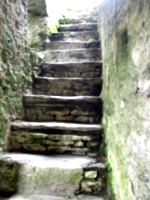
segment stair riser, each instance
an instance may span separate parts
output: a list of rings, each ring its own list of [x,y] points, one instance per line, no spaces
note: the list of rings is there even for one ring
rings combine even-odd
[[[102,86],[102,80],[100,79],[87,79],[89,80],[81,79],[76,79],[72,80],[68,79],[47,79],[37,78],[34,80],[33,87],[33,91],[32,89],[33,94],[49,95],[62,96],[79,96],[83,95],[88,96],[97,96],[100,94]]]
[[[99,48],[100,46],[99,42],[84,43],[80,43],[76,42],[72,43],[71,42],[69,43],[59,42],[61,43],[55,42],[51,42],[51,43],[46,45],[45,48],[45,49],[54,50],[62,50],[66,49],[64,50],[79,49],[94,48]]]
[[[83,64],[69,65],[68,63],[68,66],[64,65],[55,65],[43,64],[41,67],[41,71],[40,76],[51,77],[55,77],[55,78],[59,77],[74,78],[100,78],[102,74],[102,68],[101,64],[96,64],[96,63],[94,64]]]
[[[79,62],[100,61],[101,59],[101,51],[99,50],[86,50],[82,49],[84,50],[80,50],[64,51],[57,51],[59,52],[52,51],[48,51],[44,53],[44,61],[49,62],[63,62],[67,61],[74,62]]]
[[[43,102],[44,103],[34,103],[29,105],[25,105],[24,110],[24,120],[31,121],[46,121],[67,122],[72,122],[77,123],[75,122],[82,123],[100,123],[102,115],[101,114],[102,111],[101,110],[100,106],[96,106],[92,107],[92,105],[88,104],[84,105],[84,104],[65,104],[47,104]]]
[[[63,19],[60,19],[59,22],[61,24],[71,24],[86,23],[97,23],[97,17],[92,17],[86,16],[88,17],[83,16],[79,18],[69,18],[71,19],[67,18],[67,20]]]
[[[82,132],[68,131],[64,131],[52,129],[51,130],[45,131],[38,131],[38,130],[34,132],[26,131],[12,131],[9,139],[10,143],[9,147],[7,148],[11,151],[21,151],[34,152],[38,152],[49,153],[47,152],[56,153],[67,153],[77,155],[87,155],[92,152],[92,153],[96,153],[97,150],[100,144],[100,136],[99,131],[95,132],[88,132],[83,134]]]
[[[90,31],[97,30],[97,24],[95,23],[96,24],[91,23],[87,24],[89,23],[85,23],[83,24],[74,24],[60,25],[58,29],[58,31]]]
[[[21,171],[20,174],[20,180],[18,184],[19,184],[18,193],[28,195],[33,194],[56,195],[69,196],[73,196],[74,192],[78,189],[80,180],[82,179],[82,170],[80,169],[59,169],[59,165],[58,168],[48,168],[32,166],[28,164],[23,166]]]
[[[54,34],[49,37],[51,42],[56,41],[70,42],[77,41],[88,42],[90,39],[90,41],[92,40],[96,40],[97,42],[98,38],[98,32],[94,31],[85,31],[81,32],[67,32],[56,34]]]

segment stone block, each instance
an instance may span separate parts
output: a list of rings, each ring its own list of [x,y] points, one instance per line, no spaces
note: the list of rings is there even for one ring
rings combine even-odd
[[[19,173],[20,165],[16,162],[14,161],[0,160],[0,196],[4,196],[6,197],[11,195],[16,192],[17,192],[18,186]]]
[[[85,178],[90,178],[94,179],[97,178],[98,174],[97,171],[85,171],[84,174]]]

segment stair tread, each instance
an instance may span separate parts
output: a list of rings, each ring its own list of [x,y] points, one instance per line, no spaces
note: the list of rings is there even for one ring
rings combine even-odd
[[[14,153],[3,153],[1,156],[2,159],[17,161],[20,163],[24,163],[25,164],[30,163],[30,165],[43,168],[51,168],[68,169],[82,169],[82,166],[89,165],[93,163],[96,163],[96,159],[87,156],[83,156],[65,155],[45,155],[21,153],[16,153],[16,152]]]
[[[90,61],[76,62],[70,62],[72,61],[66,62],[67,61],[63,62],[47,62],[45,61],[40,64],[43,65],[43,64],[46,65],[52,65],[56,66],[65,65],[63,66],[70,65],[74,66],[79,65],[84,65],[88,64],[93,65],[101,64],[104,62],[100,61]]]
[[[100,124],[83,124],[71,123],[55,122],[35,122],[19,121],[15,121],[11,123],[11,127],[14,129],[30,129],[34,130],[41,129],[39,130],[50,129],[67,130],[81,131],[85,132],[83,131],[97,131],[102,130],[102,128]]]
[[[23,98],[24,103],[29,103],[34,101],[35,103],[37,102],[46,101],[47,103],[50,102],[56,102],[54,103],[61,102],[84,102],[93,103],[97,103],[101,102],[101,97],[97,96],[58,96],[42,95],[37,95],[29,94],[25,94],[24,93]]]
[[[24,195],[16,194],[9,198],[3,198],[3,200],[36,200],[34,199],[39,200],[105,200],[103,199],[105,198],[101,197],[86,195],[79,195],[76,197],[71,197],[73,198],[61,196],[55,196],[45,195],[39,194],[35,195],[37,194],[31,195]]]
[[[88,48],[90,49],[83,48],[85,49],[78,49],[64,50],[48,50],[48,52],[60,53],[63,52],[61,53],[65,52],[64,53],[70,52],[73,51],[71,52],[78,51],[76,52],[89,51],[99,51],[102,49],[92,48]]]
[[[59,77],[60,78],[56,77],[58,78],[48,77],[42,77],[38,76],[33,79],[37,80],[36,79],[44,80],[42,79],[49,80],[55,80],[53,81],[58,80],[65,80],[72,81],[70,80],[75,81],[81,81],[88,80],[92,80],[96,82],[97,81],[101,82],[102,78],[80,78],[76,77],[78,78],[73,78]]]
[[[88,30],[90,31],[79,31],[81,32],[77,31],[79,32],[71,31],[61,32],[53,34],[49,37],[51,42],[54,41],[72,41],[70,42],[75,41],[83,41],[87,42],[92,39],[97,40],[98,40],[98,33],[95,29],[95,31]]]
[[[61,196],[57,196],[45,195],[39,194],[35,195],[37,194],[29,195],[23,195],[17,194],[19,195],[15,195],[11,197],[6,199],[7,200],[76,200],[78,199],[75,197],[73,197],[70,199],[70,197]],[[6,198],[2,199],[5,200],[5,199]]]
[[[90,30],[96,30],[97,28],[97,23],[83,23],[85,22],[78,24],[69,24],[61,25],[63,24],[59,25],[59,26],[58,30],[61,31],[75,31]]]

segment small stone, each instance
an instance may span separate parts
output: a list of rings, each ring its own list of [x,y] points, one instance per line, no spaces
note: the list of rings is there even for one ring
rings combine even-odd
[[[93,179],[97,177],[97,171],[85,171],[84,174],[85,178],[93,178]]]
[[[46,147],[43,146],[39,144],[23,144],[23,148],[28,151],[37,151],[42,152],[46,151]]]

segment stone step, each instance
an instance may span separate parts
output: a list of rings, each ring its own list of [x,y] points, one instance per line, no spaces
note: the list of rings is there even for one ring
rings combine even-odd
[[[63,31],[61,32],[66,31],[87,31],[91,30],[89,31],[97,30],[97,23],[83,23],[79,24],[71,24],[59,25],[58,31]]]
[[[56,96],[36,95],[24,95],[23,98],[24,111],[24,115],[23,119],[29,121],[50,121],[63,122],[94,123],[99,123],[101,122],[102,114],[102,102],[101,98],[93,96],[86,96],[68,97]]]
[[[75,62],[58,63],[54,63],[50,62],[51,63],[45,62],[41,64],[41,69],[40,76],[51,77],[58,77],[75,78],[100,78],[102,74],[102,63],[101,61],[97,62],[95,61],[93,62],[79,62],[81,63]]]
[[[60,41],[58,42],[54,41],[56,42],[51,42],[48,44],[46,44],[45,49],[46,51],[46,49],[53,50],[62,50],[66,49],[64,50],[80,49],[92,48],[96,48],[99,49],[100,47],[100,42],[93,40],[92,39],[90,43],[90,41],[88,42],[84,42],[76,41],[72,42]]]
[[[88,43],[94,40],[97,41],[98,41],[98,32],[96,31],[82,31],[80,32],[62,32],[54,34],[52,34],[49,38],[51,42],[56,41],[72,42],[86,42]]]
[[[77,49],[73,50],[62,50],[48,51],[50,50],[44,51],[44,57],[43,61],[46,62],[67,62],[65,61],[72,62],[79,62],[100,61],[101,59],[101,50],[95,49]]]
[[[96,160],[92,158],[85,156],[61,156],[56,155],[52,156],[48,155],[38,155],[18,153],[2,153],[1,158],[6,160],[17,161],[20,165],[20,169],[17,168],[17,172],[19,175],[18,184],[18,194],[25,195],[39,195],[44,194],[42,195],[61,196],[67,196],[74,197],[74,193],[79,189],[79,184],[83,177],[83,172],[82,165],[87,165],[96,162]],[[103,172],[103,167],[102,170]]]
[[[68,96],[79,96],[83,95],[88,96],[99,96],[101,92],[102,86],[102,79],[86,78],[55,78],[39,77],[35,77],[33,83],[33,91],[32,89],[33,94],[48,95]]]
[[[96,196],[86,195],[78,195],[77,197],[75,196],[76,197],[71,197],[71,198],[67,196],[68,197],[62,196],[57,196],[43,195],[37,194],[39,195],[34,194],[36,195],[13,195],[12,197],[8,198],[3,198],[0,200],[104,200],[104,198]]]
[[[101,142],[102,140],[100,133],[100,131],[89,131],[85,132],[79,131],[71,131],[52,129],[54,128],[43,130],[38,129],[36,130],[29,129],[23,130],[13,130],[13,126],[12,129],[11,133],[9,137],[9,145],[7,146],[7,150],[10,151],[29,152],[33,152],[40,153],[38,152],[47,153],[54,153],[80,155],[85,155],[96,156]]]
[[[96,16],[91,17],[93,16],[90,16],[86,15],[88,16],[83,15],[82,17],[82,15],[79,17],[75,16],[74,18],[65,18],[65,17],[61,19],[59,19],[59,24],[71,24],[86,23],[97,23],[97,16],[95,17]]]
[[[99,131],[99,133],[102,129],[101,125],[99,124],[86,124],[68,123],[50,122],[35,122],[19,121],[15,121],[11,123],[11,128],[13,131],[20,130],[34,130],[32,131],[41,130],[49,130],[53,129],[58,130],[71,131],[82,132],[84,136],[84,133],[85,131],[87,135],[87,132],[95,131]]]
[[[71,198],[67,196],[59,196],[43,195],[40,194],[36,195],[38,194],[31,195],[33,194],[29,195],[22,195],[16,194],[18,195],[14,195],[11,197],[6,199],[6,198],[0,200],[79,200],[75,197],[71,197]],[[102,200],[100,199],[94,199],[97,200]],[[81,200],[83,199],[84,198],[81,198]],[[85,199],[83,200],[86,200],[86,197]]]

